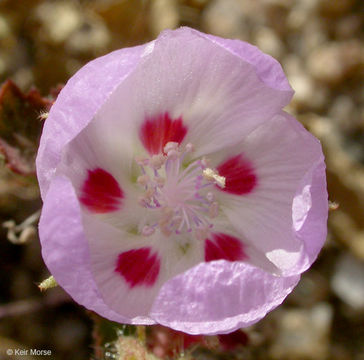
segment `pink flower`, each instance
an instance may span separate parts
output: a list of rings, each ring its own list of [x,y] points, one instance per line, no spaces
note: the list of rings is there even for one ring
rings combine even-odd
[[[298,282],[301,273],[310,267],[325,241],[328,206],[323,155],[319,142],[282,108],[289,103],[293,93],[278,62],[249,44],[236,40],[228,40],[204,34],[187,27],[172,31],[165,31],[156,40],[141,46],[119,50],[90,62],[68,81],[51,110],[43,131],[37,161],[37,170],[44,206],[39,227],[44,260],[57,281],[77,302],[111,320],[135,324],[160,324],[192,334],[208,334],[227,333],[256,322],[281,303]]]

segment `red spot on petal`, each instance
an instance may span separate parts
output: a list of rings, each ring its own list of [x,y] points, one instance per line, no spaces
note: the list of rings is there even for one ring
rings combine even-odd
[[[115,271],[122,275],[130,287],[131,288],[142,285],[149,286],[153,286],[157,279],[160,269],[160,261],[157,254],[152,254],[151,249],[145,246],[144,248],[134,249],[119,254],[116,266]]]
[[[254,170],[251,164],[240,155],[231,158],[220,164],[217,168],[219,175],[224,176],[226,179],[225,187],[223,189],[219,188],[221,190],[230,193],[238,195],[242,195],[250,193],[254,189],[257,184],[257,178],[255,174]]]
[[[222,260],[220,259],[231,261],[240,261],[248,258],[245,253],[243,243],[239,239],[234,237],[227,234],[217,233],[212,235],[212,240],[208,239],[205,240],[205,261]]]
[[[248,344],[249,340],[248,335],[244,332],[240,330],[238,330],[228,334],[219,334],[218,337],[220,344],[224,350],[229,351],[229,350],[233,350],[239,346],[245,346]]]
[[[187,127],[183,124],[182,117],[172,120],[167,112],[154,118],[145,120],[140,129],[140,138],[144,146],[150,154],[157,154],[161,153],[165,145],[169,142],[176,142],[180,144],[183,140],[187,132]]]
[[[118,210],[120,206],[120,201],[123,197],[123,192],[118,183],[112,175],[106,171],[100,168],[92,170],[88,170],[88,175],[81,189],[80,202],[91,211],[97,213],[105,213]]]

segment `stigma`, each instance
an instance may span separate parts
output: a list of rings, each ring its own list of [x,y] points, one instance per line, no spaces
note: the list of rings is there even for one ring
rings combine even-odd
[[[159,231],[166,236],[192,233],[199,239],[204,239],[214,225],[213,221],[219,214],[219,205],[215,198],[216,185],[223,189],[225,185],[225,177],[219,175],[217,171],[208,166],[208,160],[204,158],[191,161],[191,154],[194,150],[193,145],[189,143],[183,147],[175,142],[168,142],[164,147],[162,152],[148,157],[137,157],[136,161],[140,168],[141,173],[137,180],[137,184],[142,191],[138,201],[139,205],[148,209],[146,219],[139,232],[144,236],[150,236]]]

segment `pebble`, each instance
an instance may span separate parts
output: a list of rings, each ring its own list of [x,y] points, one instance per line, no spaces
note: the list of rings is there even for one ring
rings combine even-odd
[[[176,0],[156,0],[151,3],[150,15],[151,19],[150,24],[150,28],[154,38],[163,30],[166,29],[172,29],[178,27],[180,19],[178,11],[177,2]]]
[[[337,262],[331,282],[331,286],[334,293],[346,304],[350,306],[353,310],[360,311],[364,311],[364,261],[360,261],[355,257],[348,253],[341,256]]]
[[[38,20],[40,20],[42,26],[40,30],[40,35],[56,45],[66,40],[78,27],[82,25],[82,12],[76,7],[75,3],[66,1],[59,1],[57,2],[44,2],[36,8],[35,15]]]
[[[301,359],[310,360],[326,360],[329,352],[329,335],[333,314],[333,310],[328,303],[322,302],[309,309],[293,309],[281,311],[278,318],[278,334],[270,350],[270,354],[273,359],[282,360],[286,359],[289,360]]]
[[[65,47],[73,54],[93,54],[96,56],[101,54],[105,52],[111,40],[111,36],[109,31],[103,22],[97,17],[91,17],[88,19],[83,19],[82,23],[72,34],[67,40]]]

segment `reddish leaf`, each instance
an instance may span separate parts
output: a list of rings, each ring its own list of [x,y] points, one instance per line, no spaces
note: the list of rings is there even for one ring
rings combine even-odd
[[[241,346],[245,346],[248,344],[249,340],[248,336],[245,332],[241,330],[238,330],[228,334],[219,334],[218,337],[221,347],[226,351],[233,350],[238,347]]]
[[[150,327],[150,333],[147,339],[147,344],[150,350],[157,356],[164,359],[174,356],[185,350],[189,349],[194,345],[205,345],[205,337],[201,335],[191,335],[178,331],[159,325],[155,325]]]
[[[27,93],[23,93],[11,80],[7,80],[0,88],[0,152],[4,155],[7,166],[15,172],[24,175],[31,175],[35,173],[35,156],[37,151],[39,138],[43,124],[40,117],[42,113],[48,112],[53,102],[53,99],[42,98],[38,90],[32,89]]]

